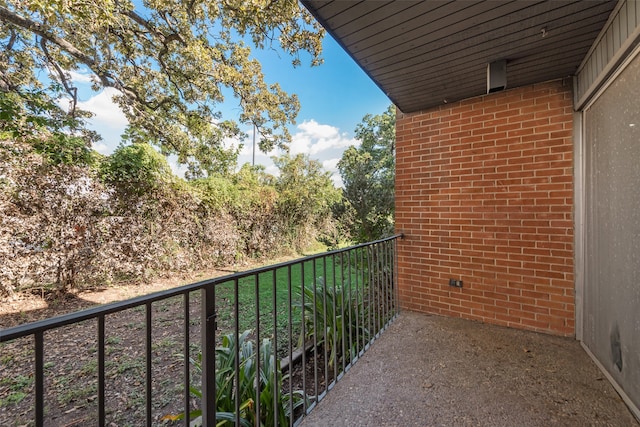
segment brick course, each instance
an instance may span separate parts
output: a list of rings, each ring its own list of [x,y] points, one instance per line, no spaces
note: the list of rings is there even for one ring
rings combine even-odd
[[[574,312],[573,149],[573,113],[570,80],[558,80],[474,98],[411,114],[398,113],[396,129],[396,229],[406,235],[399,243],[398,262],[400,300],[402,308],[429,313],[468,318],[496,324],[569,336],[575,333]],[[463,288],[453,288],[448,285],[449,278],[463,279]]]

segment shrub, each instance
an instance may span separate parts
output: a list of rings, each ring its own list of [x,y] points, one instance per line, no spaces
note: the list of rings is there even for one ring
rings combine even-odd
[[[303,391],[295,391],[290,394],[282,394],[283,377],[279,360],[274,357],[271,340],[267,338],[263,339],[260,349],[260,369],[258,373],[254,343],[248,338],[252,331],[246,330],[236,342],[235,334],[228,334],[223,337],[221,346],[216,348],[217,361],[216,366],[216,413],[218,426],[230,425],[235,422],[236,375],[235,368],[236,357],[239,357],[239,380],[240,388],[237,396],[240,401],[240,423],[244,426],[275,426],[276,418],[279,425],[288,425],[290,406],[290,399],[294,398],[293,405],[294,410],[303,404],[304,395]],[[195,425],[201,425],[202,410],[198,409],[189,413]],[[201,362],[202,356],[200,352],[197,359],[190,361],[200,373],[202,368]],[[174,415],[168,415],[163,418],[169,420],[179,420],[184,419],[185,413]],[[202,391],[197,387],[190,387],[191,394],[198,398],[202,398]],[[255,401],[260,401],[260,419],[257,418]],[[279,402],[275,410],[273,404],[276,393]]]
[[[121,146],[110,156],[105,159],[101,166],[101,177],[107,183],[112,185],[117,189],[127,194],[138,196],[160,187],[162,183],[166,183],[170,181],[173,175],[170,167],[165,157],[148,144],[144,143],[136,143],[126,146]]]
[[[304,287],[305,303],[304,301],[305,340],[311,339],[315,336],[318,344],[324,344],[329,354],[329,366],[333,367],[342,355],[349,360],[351,354],[355,356],[357,343],[353,343],[353,348],[349,348],[348,339],[350,333],[352,337],[356,337],[356,329],[361,335],[367,333],[366,329],[361,326],[355,317],[355,313],[364,314],[362,301],[355,293],[349,294],[349,288],[345,286],[328,286],[323,278],[319,278],[315,287],[309,285]],[[297,299],[301,302],[301,293]],[[300,302],[296,307],[303,307]]]

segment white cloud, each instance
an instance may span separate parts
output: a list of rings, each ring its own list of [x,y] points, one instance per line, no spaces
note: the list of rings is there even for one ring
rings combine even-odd
[[[128,121],[117,105],[112,101],[112,97],[119,93],[116,89],[110,88],[106,88],[84,101],[78,102],[78,108],[92,112],[94,116],[87,120],[89,127],[97,132],[103,138],[101,142],[94,147],[98,151],[103,154],[108,154],[112,153],[121,141],[121,137],[128,123]]]
[[[104,88],[101,92],[91,97],[86,101],[82,101],[77,104],[79,108],[93,112],[94,116],[91,120],[95,126],[107,127],[114,129],[124,129],[128,123],[126,118],[117,105],[113,102],[112,97],[120,92],[113,88]]]
[[[93,148],[99,153],[105,155],[109,155],[114,150],[110,146],[102,142],[97,142],[94,146]]]
[[[304,153],[312,156],[327,152],[342,152],[347,147],[353,145],[359,145],[359,141],[349,137],[344,133],[340,133],[339,129],[333,126],[320,124],[313,120],[308,120],[297,126],[298,131],[293,134],[290,149],[292,154]]]
[[[325,170],[332,172],[334,172],[338,170],[337,165],[340,160],[341,159],[335,158],[333,159],[329,159],[322,162],[322,165]]]
[[[359,146],[361,142],[341,132],[339,128],[329,125],[321,124],[314,120],[307,120],[300,124],[292,134],[292,140],[289,146],[290,153],[294,155],[302,153],[308,155],[312,159],[319,161],[325,170],[331,173],[335,185],[341,187],[343,184],[338,172],[337,165],[345,149],[352,145]],[[278,149],[266,154],[256,150],[256,164],[263,165],[268,173],[277,176],[278,171],[270,157],[282,154]],[[252,161],[252,146],[251,131],[247,131],[249,138],[245,141],[239,156],[239,165]]]
[[[315,120],[311,119],[312,120],[305,121],[297,126],[301,131],[317,139],[334,137],[339,135],[339,129],[335,127],[328,125],[319,124]]]
[[[78,71],[69,71],[69,75],[71,76],[71,80],[75,83],[86,84],[91,84],[93,81],[93,73],[85,69],[82,69]]]

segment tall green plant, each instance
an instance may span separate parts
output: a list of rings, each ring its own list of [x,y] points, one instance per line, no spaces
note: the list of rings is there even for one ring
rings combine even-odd
[[[264,338],[260,346],[260,362],[258,371],[257,356],[254,344],[249,338],[251,331],[247,329],[236,341],[236,335],[232,333],[224,336],[221,345],[216,348],[216,408],[217,426],[232,425],[235,421],[235,402],[237,397],[240,403],[240,424],[247,427],[275,425],[276,418],[279,425],[288,425],[291,405],[295,409],[302,405],[305,395],[303,391],[282,394],[283,381],[289,376],[283,376],[279,360],[274,357],[271,339]],[[201,425],[202,410],[198,409],[189,413],[194,425]],[[201,372],[201,352],[196,359],[190,359],[197,371]],[[184,419],[185,413],[175,415],[168,415],[163,418],[171,421]],[[190,391],[193,396],[201,398],[203,392],[197,387],[191,386]],[[257,419],[257,404],[258,400],[260,405],[260,419]],[[238,357],[239,371],[235,371],[236,356]],[[239,387],[236,394],[236,378],[238,379]],[[292,398],[293,404],[289,405]]]
[[[329,354],[329,366],[333,367],[342,354],[343,345],[347,352],[346,357],[356,352],[357,343],[353,342],[351,346],[347,342],[350,332],[352,337],[356,337],[356,331],[361,334],[367,334],[366,328],[360,324],[355,314],[359,313],[361,318],[364,312],[362,301],[357,295],[357,291],[353,288],[350,296],[348,286],[340,286],[334,287],[326,284],[324,278],[319,278],[315,286],[306,286],[303,291],[305,298],[304,307],[305,339],[311,339],[315,336],[318,344],[324,344]],[[300,302],[297,307],[303,307]]]

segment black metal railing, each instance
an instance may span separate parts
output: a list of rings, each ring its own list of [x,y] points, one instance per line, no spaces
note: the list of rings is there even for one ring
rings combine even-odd
[[[206,427],[227,420],[229,425],[295,425],[315,406],[397,315],[396,244],[399,235],[382,240],[209,280],[0,331],[0,400],[3,404],[0,424],[73,425],[171,424],[188,426],[199,417]]]

